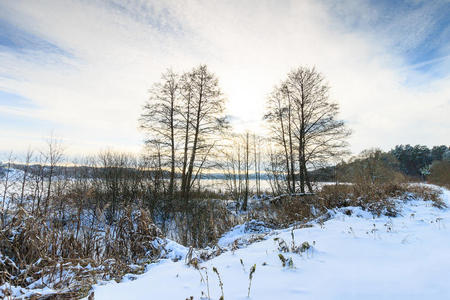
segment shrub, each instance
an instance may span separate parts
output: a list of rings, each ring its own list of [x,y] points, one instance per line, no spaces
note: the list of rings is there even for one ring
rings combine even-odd
[[[431,183],[445,187],[450,190],[450,161],[444,160],[441,161],[435,161],[431,166],[430,170],[430,174],[427,180]]]
[[[380,149],[370,149],[362,152],[357,157],[353,157],[348,163],[344,163],[339,165],[336,170],[339,175],[340,180],[361,184],[374,184],[398,182],[404,182],[405,180],[404,176],[400,173],[398,160],[391,154],[382,152]]]
[[[395,216],[399,213],[399,209],[396,202],[401,199],[405,200],[412,199],[422,199],[426,201],[432,201],[434,206],[441,208],[445,207],[445,203],[441,199],[439,190],[422,185],[412,185],[404,183],[381,183],[377,184],[363,183],[356,184],[328,185],[324,186],[317,196],[322,204],[328,209],[352,206],[358,206],[378,216],[382,215]]]
[[[325,212],[322,203],[319,202],[317,197],[313,195],[299,196],[284,195],[274,198],[277,201],[262,201],[250,210],[247,216],[249,220],[254,219],[263,221],[267,226],[274,227],[286,227],[295,223],[301,222],[303,223],[313,219],[320,214]]]
[[[143,210],[126,211],[114,226],[108,226],[104,223],[97,223],[91,228],[82,229],[80,235],[76,236],[73,231],[68,230],[72,224],[61,222],[54,222],[51,216],[31,216],[21,207],[9,223],[0,232],[0,286],[7,282],[12,285],[26,287],[32,284],[36,287],[45,286],[61,291],[65,296],[69,291],[71,298],[86,296],[91,286],[99,279],[109,280],[113,279],[118,280],[127,273],[138,273],[144,270],[143,263],[160,258],[162,246],[154,241],[161,237],[161,233]],[[141,263],[141,267],[134,265]]]
[[[441,209],[446,207],[446,206],[445,202],[441,199],[442,192],[438,189],[428,186],[414,184],[416,185],[409,185],[407,189],[407,193],[410,197],[422,199],[425,201],[432,201],[433,203],[432,205]]]

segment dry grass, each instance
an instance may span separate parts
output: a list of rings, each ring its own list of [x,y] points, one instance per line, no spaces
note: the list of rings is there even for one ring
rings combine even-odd
[[[101,201],[104,195],[89,189],[85,192],[67,188],[58,195],[50,198],[48,209],[45,213],[39,209],[31,210],[27,206],[9,210],[4,226],[0,226],[0,286],[5,283],[19,287],[49,287],[58,291],[58,295],[62,297],[76,298],[86,296],[92,285],[99,280],[120,280],[125,274],[142,272],[145,264],[155,261],[165,254],[163,238],[164,234],[152,221],[164,218],[169,221],[171,227],[167,227],[165,232],[172,231],[176,232],[176,240],[190,246],[201,247],[214,244],[223,233],[236,224],[238,220],[227,208],[224,201],[207,199],[207,195],[197,193],[198,198],[193,199],[185,206],[176,206],[172,212],[166,213],[160,203],[153,209],[138,200],[126,203],[119,203],[112,209],[114,203]],[[0,295],[7,295],[7,291],[1,291]]]
[[[365,183],[351,184],[325,185],[316,195],[310,196],[289,196],[279,197],[277,202],[262,202],[250,211],[246,218],[260,220],[274,227],[285,227],[294,224],[304,224],[320,216],[326,216],[325,212],[329,209],[339,208],[352,206],[359,207],[370,212],[375,216],[385,215],[393,217],[397,216],[400,210],[399,202],[417,199],[421,199],[425,201],[431,201],[433,206],[440,208],[447,207],[442,199],[440,190],[429,186],[403,183],[377,183],[375,184]]]
[[[233,214],[226,206],[226,201],[215,199],[193,199],[187,206],[181,209],[173,215],[176,225],[177,235],[174,240],[186,246],[192,246],[198,248],[215,245],[220,236],[234,226],[238,224],[240,219]]]
[[[161,233],[153,224],[147,214],[141,210],[132,214],[130,210],[120,218],[117,224],[112,227],[106,226],[104,230],[96,229],[88,229],[77,237],[66,228],[49,225],[51,220],[42,216],[31,216],[25,210],[20,209],[7,226],[0,230],[0,271],[0,286],[7,282],[14,286],[43,288],[47,286],[58,291],[61,297],[77,298],[86,296],[92,285],[99,280],[120,280],[126,273],[139,273],[144,270],[143,264],[160,257],[161,249],[153,243],[157,238],[161,237]]]
[[[277,228],[286,227],[293,224],[301,223],[305,223],[315,218],[319,215],[325,212],[324,207],[317,197],[312,195],[302,196],[291,196],[287,195],[282,197],[277,197],[277,201],[261,201],[258,205],[254,205],[247,215],[247,220],[262,220],[267,226]]]
[[[431,201],[433,206],[442,209],[447,207],[441,196],[442,192],[438,189],[429,186],[413,184],[407,187],[407,191],[406,195],[410,197],[422,199],[425,201]]]
[[[434,207],[443,208],[446,206],[441,197],[441,192],[437,189],[428,186],[402,183],[381,183],[379,184],[363,184],[341,185],[325,185],[318,194],[320,200],[326,208],[330,209],[338,207],[358,206],[378,216],[382,215],[395,216],[399,213],[399,208],[397,204],[397,200],[405,200],[422,199],[425,201],[432,201]]]

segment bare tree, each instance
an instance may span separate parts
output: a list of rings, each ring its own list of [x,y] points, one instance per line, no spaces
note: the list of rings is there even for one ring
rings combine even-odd
[[[284,96],[283,89],[279,87],[275,87],[274,90],[269,97],[267,103],[267,112],[263,118],[271,124],[272,139],[275,144],[282,148],[282,151],[284,155],[285,170],[287,174],[286,179],[288,193],[294,193],[295,189],[294,178],[295,180],[293,151],[291,151],[292,139],[290,144],[288,136],[292,136],[293,135],[288,133],[291,129],[291,125],[288,126],[288,123],[291,123],[291,110],[285,108],[292,105],[286,103],[289,99]]]
[[[253,134],[253,147],[254,161],[253,161],[255,180],[256,194],[259,198],[260,192],[260,161],[261,155],[260,150],[260,142],[261,142],[260,138],[255,135],[257,134]]]
[[[289,181],[289,177],[286,175],[286,171],[284,161],[283,162],[284,156],[284,152],[275,150],[270,146],[267,156],[267,164],[265,169],[267,177],[268,177],[270,186],[273,194],[280,194],[289,189],[286,185]]]
[[[147,133],[147,138],[145,142],[150,150],[158,149],[158,155],[161,159],[161,167],[165,167],[166,162],[170,167],[168,193],[172,198],[175,188],[176,164],[176,130],[178,119],[176,112],[177,106],[180,101],[180,84],[178,75],[169,69],[161,77],[161,81],[154,84],[150,91],[150,97],[143,109],[140,120],[140,127]]]
[[[260,146],[262,140],[253,133],[253,138],[249,131],[243,134],[232,134],[228,139],[228,143],[224,150],[221,166],[226,178],[229,191],[233,198],[238,201],[242,200],[242,209],[247,210],[248,198],[254,191],[250,183],[251,175],[255,180],[256,193],[259,195],[261,188],[260,189],[261,171],[261,151]],[[250,174],[252,170],[254,174]]]
[[[177,172],[180,172],[181,182],[179,189],[183,198],[187,201],[191,190],[196,182],[200,186],[198,181],[204,169],[211,166],[211,157],[223,131],[227,128],[227,122],[224,113],[224,99],[220,90],[216,76],[208,70],[205,65],[201,65],[180,76],[170,70],[163,74],[161,81],[155,84],[150,90],[150,100],[145,104],[140,120],[140,127],[147,133],[146,146],[157,159],[159,171],[162,177],[165,177],[169,168],[169,181],[168,192],[173,198],[176,187]]]
[[[8,206],[12,200],[8,198],[8,194],[10,189],[14,183],[14,180],[12,180],[11,175],[11,167],[13,160],[13,155],[12,151],[8,154],[8,158],[7,162],[5,166],[5,174],[2,179],[3,190],[2,197],[1,217],[1,221],[2,229],[4,225],[5,227],[5,218],[7,214],[7,207],[4,205]]]
[[[241,162],[242,161],[241,154],[241,147],[240,138],[237,134],[233,134],[227,138],[227,144],[223,151],[223,157],[221,167],[222,171],[224,172],[229,192],[235,200],[239,201],[241,196],[242,181],[241,170],[242,165]]]
[[[312,187],[308,172],[308,167],[314,167],[316,164],[346,153],[346,145],[345,138],[349,136],[350,132],[345,126],[343,121],[337,119],[339,108],[338,104],[329,99],[329,87],[322,75],[313,68],[300,67],[288,73],[287,79],[278,87],[277,86],[268,101],[268,112],[265,117],[271,125],[273,136],[273,141],[284,149],[286,164],[287,177],[295,182],[297,178],[294,172],[298,173],[300,192],[304,194],[306,186],[311,193]],[[291,188],[288,188],[289,192],[295,191],[295,183],[291,183]],[[295,148],[291,147],[293,143],[294,138],[297,144]],[[298,158],[295,165],[295,156]]]
[[[213,148],[221,137],[221,133],[226,129],[228,123],[224,115],[224,99],[218,84],[218,80],[214,74],[209,72],[206,65],[201,65],[182,76],[182,87],[183,101],[179,108],[183,121],[184,134],[183,138],[184,142],[184,148],[181,179],[182,177],[181,189],[184,200],[188,200],[190,191],[202,170],[208,165],[206,163],[208,158],[212,153]]]
[[[249,134],[250,133],[246,132],[243,138],[244,138],[244,142],[245,160],[245,186],[243,204],[242,208],[245,212],[247,209],[249,193],[249,180],[250,160],[250,152],[249,145],[250,143],[249,138]]]
[[[63,149],[61,141],[57,140],[53,135],[47,140],[47,149],[41,153],[45,159],[46,164],[48,164],[44,167],[45,173],[45,178],[47,182],[47,188],[45,201],[44,206],[44,214],[46,214],[51,200],[51,194],[53,179],[55,175],[55,171],[58,164],[62,162],[63,158],[64,149]]]
[[[32,159],[33,155],[33,151],[30,149],[28,149],[28,150],[25,157],[25,162],[23,170],[22,182],[21,185],[20,204],[21,206],[23,203],[23,202],[25,194],[25,188],[29,174],[30,163]]]

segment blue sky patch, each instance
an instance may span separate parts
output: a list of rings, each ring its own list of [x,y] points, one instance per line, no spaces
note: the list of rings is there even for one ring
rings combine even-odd
[[[22,130],[27,130],[36,131],[36,130],[44,132],[50,132],[56,128],[60,129],[64,125],[57,123],[51,121],[19,115],[8,114],[0,112],[0,127],[4,130],[15,130],[13,131]]]
[[[0,19],[0,52],[12,52],[20,54],[24,54],[28,51],[40,51],[49,54],[55,54],[64,56],[69,57],[73,57],[70,53],[64,50],[53,43],[46,40],[36,35],[21,28],[17,25],[11,23],[4,19]]]
[[[440,58],[447,56],[450,43],[450,1],[416,1],[404,0],[400,1],[384,0],[371,0],[358,2],[354,5],[346,6],[339,2],[324,1],[331,4],[330,13],[349,31],[358,31],[371,34],[376,38],[386,39],[394,53],[402,56],[407,64],[422,72],[434,73],[434,68],[439,66]]]
[[[145,4],[140,4],[140,7],[131,5],[125,5],[119,2],[107,2],[108,7],[113,10],[118,10],[122,14],[127,16],[141,23],[147,24],[151,26],[161,32],[166,34],[170,34],[175,36],[179,36],[182,34],[183,30],[182,26],[170,12],[167,8],[163,8],[160,10],[155,9],[153,5],[150,2]],[[169,22],[166,20],[170,20]]]
[[[29,108],[37,108],[37,104],[36,106],[31,100],[16,94],[0,90],[0,106],[12,107]]]

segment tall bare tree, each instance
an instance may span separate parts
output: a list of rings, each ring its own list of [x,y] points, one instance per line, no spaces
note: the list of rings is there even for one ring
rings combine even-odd
[[[254,165],[255,183],[257,196],[261,195],[261,156],[262,148],[261,150],[262,139],[261,137],[256,135],[257,134],[253,134],[253,143],[254,161]]]
[[[172,196],[177,189],[176,182],[178,167],[180,172],[181,182],[180,190],[183,198],[188,199],[192,187],[201,176],[203,169],[210,165],[208,160],[213,153],[213,149],[219,139],[222,132],[228,125],[224,114],[224,99],[220,90],[216,76],[208,70],[205,65],[201,65],[179,76],[169,69],[162,76],[161,81],[153,85],[150,91],[151,97],[144,107],[140,120],[140,126],[147,134],[146,146],[158,157],[161,174],[166,174],[166,169],[170,169],[168,193]]]
[[[345,138],[349,136],[350,132],[345,126],[343,121],[337,119],[339,108],[338,104],[329,99],[329,87],[324,78],[315,68],[300,67],[288,73],[286,80],[282,82],[280,86],[276,87],[268,101],[268,111],[265,117],[271,125],[273,136],[273,141],[284,150],[286,161],[286,168],[289,192],[295,191],[295,181],[299,181],[300,192],[304,194],[306,186],[311,193],[312,187],[308,172],[308,167],[314,167],[317,163],[324,162],[331,158],[345,153],[347,144]],[[297,146],[292,147],[294,138]]]
[[[207,69],[207,65],[200,65],[189,72],[183,75],[183,85],[182,98],[183,102],[180,106],[180,112],[184,120],[184,147],[181,190],[184,198],[188,199],[190,191],[196,180],[198,180],[200,172],[206,165],[207,159],[212,153],[211,151],[220,138],[221,134],[227,127],[228,123],[224,114],[224,99],[218,83],[217,77]]]
[[[175,183],[176,167],[176,129],[178,120],[176,112],[177,106],[180,101],[180,87],[179,76],[170,69],[161,75],[161,81],[154,84],[150,91],[150,97],[143,109],[140,120],[140,126],[147,134],[146,145],[151,149],[156,149],[160,152],[157,152],[170,167],[168,193],[173,197]],[[162,167],[166,167],[163,163]]]
[[[276,86],[270,95],[267,102],[267,112],[264,117],[270,124],[273,142],[281,148],[284,156],[284,163],[285,165],[287,189],[289,193],[295,193],[295,185],[294,181],[295,177],[294,162],[293,151],[291,151],[292,147],[292,139],[288,139],[290,135],[292,137],[292,133],[289,134],[292,124],[288,125],[291,121],[291,111],[287,107],[291,106],[288,102],[290,99],[286,97],[283,92],[283,88]]]

